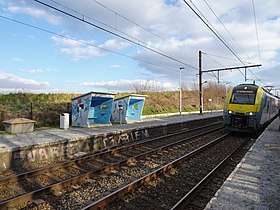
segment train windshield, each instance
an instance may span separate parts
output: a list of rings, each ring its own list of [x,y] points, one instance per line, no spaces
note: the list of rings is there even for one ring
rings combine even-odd
[[[233,95],[231,99],[231,103],[236,104],[248,104],[253,105],[255,100],[255,94],[242,94],[237,93],[233,94]]]
[[[246,90],[234,89],[232,95],[230,103],[235,104],[244,104],[253,105],[255,103],[256,93],[257,90]]]

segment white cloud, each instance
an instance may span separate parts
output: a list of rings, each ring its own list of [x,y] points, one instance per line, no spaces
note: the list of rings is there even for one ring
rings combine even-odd
[[[57,45],[61,48],[58,50],[62,53],[67,55],[71,57],[75,60],[78,60],[84,58],[92,58],[97,57],[102,55],[102,52],[97,48],[93,46],[90,46],[95,42],[92,40],[86,40],[88,41],[83,40],[79,40],[75,41],[76,40],[60,37],[52,36],[51,38],[55,43]]]
[[[35,7],[27,6],[21,5],[23,6],[10,6],[6,9],[10,12],[13,13],[22,14],[26,14],[36,18],[39,18],[44,19],[48,22],[54,25],[58,25],[62,23],[62,21],[61,17],[53,15],[45,10],[40,9]]]
[[[78,38],[78,42],[70,39],[55,36],[51,38],[60,52],[75,60],[79,60],[89,58],[104,57],[111,68],[127,67],[127,73],[132,74],[134,70],[129,70],[131,66],[137,71],[141,71],[150,74],[156,74],[161,75],[161,79],[171,81],[176,85],[178,81],[178,73],[173,70],[184,66],[187,80],[196,80],[197,70],[188,67],[167,57],[171,57],[196,67],[198,66],[198,50],[208,54],[203,54],[203,69],[217,68],[242,65],[240,61],[225,47],[188,7],[183,1],[170,0],[168,5],[164,0],[135,0],[128,3],[127,0],[112,1],[108,0],[102,0],[102,4],[115,11],[120,15],[106,9],[92,1],[73,1],[61,0],[60,4],[81,12],[86,20],[119,34],[139,44],[135,45],[124,40],[119,40],[114,36],[91,26],[64,16],[60,19],[60,13],[54,12],[39,4],[29,1],[20,1],[12,0],[12,4],[5,3],[12,14],[28,14],[33,17],[44,19],[53,24],[60,23],[59,27],[50,28]],[[241,0],[222,2],[218,0],[213,0],[208,2],[234,38],[231,37],[207,7],[204,1],[193,0],[192,3],[196,5],[204,15],[224,38],[229,45],[244,62],[259,63],[259,59],[252,3]],[[279,31],[280,23],[280,1],[274,0],[257,0],[255,4],[260,47],[263,70],[273,67],[280,63],[280,35]],[[105,48],[119,53],[123,52],[129,56],[139,60],[132,62],[128,59],[120,56],[116,58],[111,54],[91,45]],[[221,73],[221,79],[236,77],[243,79],[239,71]],[[166,57],[147,50],[139,45],[148,46],[166,55]],[[124,78],[124,74],[120,75],[113,75],[115,83],[119,78]],[[132,21],[148,29],[151,33],[132,23]],[[276,78],[272,76],[263,78],[272,81]],[[118,65],[110,64],[111,60],[114,64],[119,57]],[[223,56],[219,58],[211,56],[211,54]],[[98,65],[104,65],[96,59]],[[205,73],[205,77],[211,77],[212,76]],[[84,75],[91,76],[87,71]],[[79,78],[80,82],[86,80]],[[174,69],[171,71],[165,68]],[[147,63],[139,61],[147,61]]]
[[[88,87],[102,88],[107,90],[124,91],[130,90],[131,91],[135,91],[136,88],[147,87],[146,91],[147,90],[168,90],[175,89],[174,85],[172,83],[168,82],[162,82],[151,80],[128,80],[123,79],[119,80],[102,82],[84,82],[79,85],[83,86]]]
[[[76,60],[78,60],[84,58],[92,58],[97,57],[102,55],[102,54],[98,49],[94,47],[89,46],[87,47],[82,47],[66,48],[62,48],[61,47],[60,52],[65,54],[71,57]]]
[[[123,49],[129,46],[130,46],[130,44],[124,41],[117,39],[110,39],[112,40],[108,40],[103,44],[102,44],[98,46],[109,50],[113,50],[115,51]]]
[[[14,61],[19,62],[24,62],[24,59],[20,58],[15,58],[17,57],[13,58]]]
[[[30,69],[26,70],[22,69],[19,71],[26,72],[33,74],[36,73],[41,73],[45,71],[42,69]]]
[[[14,89],[18,89],[33,90],[45,88],[49,87],[49,82],[45,81],[40,82],[32,79],[23,78],[12,74],[1,71],[0,72],[0,88],[3,89],[10,89],[10,88]]]
[[[113,51],[117,51],[127,47],[129,46],[129,44],[123,41],[117,39],[107,40],[104,44],[96,45],[94,40],[79,40],[75,41],[74,39],[64,37],[60,37],[52,36],[51,38],[60,48],[59,50],[60,52],[69,56],[76,60],[78,60],[84,58],[93,58],[104,55],[104,53],[107,50]]]
[[[55,72],[59,71],[55,69],[50,69],[46,68],[48,69],[35,68],[33,69],[20,69],[21,72],[26,72],[32,74],[40,73],[49,72]]]
[[[261,70],[255,74],[258,74],[260,78],[261,78],[267,81],[270,81],[270,85],[275,85],[275,81],[270,79],[273,78],[277,78],[277,81],[279,77],[280,79],[280,73],[279,68],[280,70],[280,65],[279,63],[275,65],[270,67],[270,68],[265,69],[261,69]],[[280,85],[277,87],[280,88]]]
[[[114,65],[110,65],[110,68],[120,68],[121,66],[117,64],[112,64]]]
[[[70,48],[79,47],[86,45],[88,42],[88,44],[92,44],[95,42],[92,40],[87,41],[81,40],[77,40],[77,41],[70,38],[62,37],[53,36],[52,35],[51,40],[55,42],[56,45],[61,46],[65,46]]]
[[[127,69],[127,66],[125,65],[116,64],[112,64],[108,66],[110,67],[108,68],[113,69],[123,69],[121,70],[126,69]]]
[[[78,82],[74,80],[73,80],[66,80],[66,83],[70,84],[74,84]]]

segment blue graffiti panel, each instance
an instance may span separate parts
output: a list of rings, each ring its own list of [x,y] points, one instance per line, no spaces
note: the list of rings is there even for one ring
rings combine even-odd
[[[141,120],[141,117],[144,104],[144,100],[142,99],[130,99],[127,111],[127,120],[132,121],[137,121]]]

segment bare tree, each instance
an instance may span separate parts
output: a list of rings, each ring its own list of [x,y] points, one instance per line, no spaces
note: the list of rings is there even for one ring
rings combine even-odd
[[[131,88],[136,92],[146,92],[159,91],[157,92],[163,91],[163,87],[161,86],[160,82],[154,80],[148,79],[144,80],[134,80],[132,84],[131,83]]]

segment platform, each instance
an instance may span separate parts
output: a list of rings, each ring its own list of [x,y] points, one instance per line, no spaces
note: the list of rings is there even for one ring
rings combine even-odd
[[[80,154],[85,154],[94,152],[131,141],[135,141],[148,138],[156,137],[177,131],[178,130],[189,127],[190,123],[193,126],[199,126],[200,124],[199,120],[212,118],[214,122],[217,122],[219,118],[222,119],[222,112],[214,112],[201,115],[196,114],[159,118],[149,118],[139,123],[127,124],[114,124],[111,126],[92,128],[71,127],[68,129],[58,129],[36,130],[32,133],[16,134],[0,134],[0,170],[5,170],[10,168],[19,166],[20,167],[27,163],[54,159],[57,160],[63,160],[75,157]]]
[[[208,204],[205,209],[208,210],[219,210],[223,209],[230,210],[242,210],[246,209],[259,210],[273,210],[280,209],[280,133],[279,129],[280,121],[278,117],[269,126],[259,138],[228,178]]]

